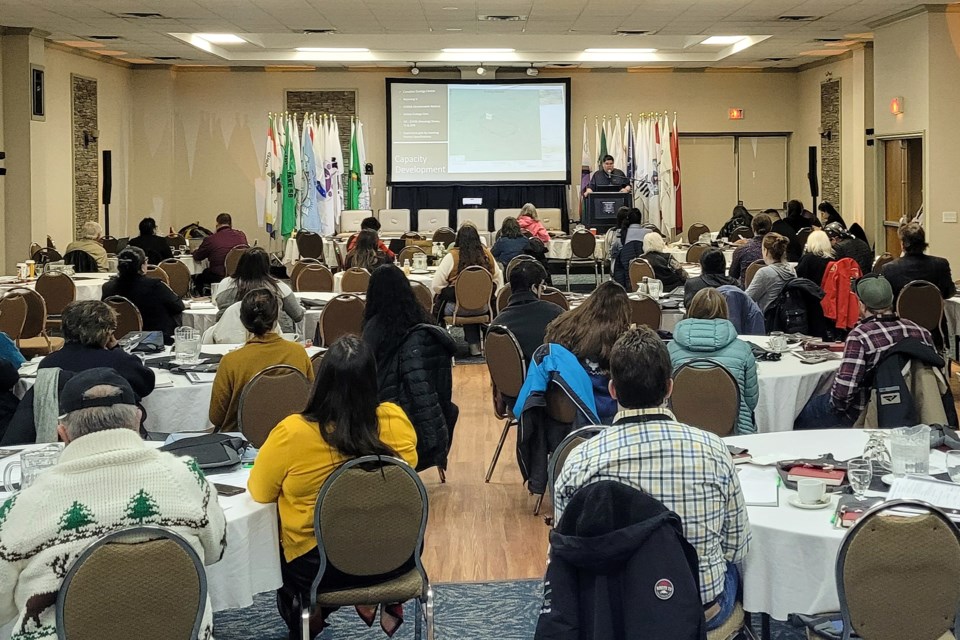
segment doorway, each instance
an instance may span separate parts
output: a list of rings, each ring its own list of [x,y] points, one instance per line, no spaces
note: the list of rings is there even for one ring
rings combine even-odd
[[[911,221],[923,208],[923,142],[921,137],[883,140],[884,162],[884,210],[883,227],[885,243],[884,250],[895,257],[900,256],[901,248],[897,232],[901,223]]]

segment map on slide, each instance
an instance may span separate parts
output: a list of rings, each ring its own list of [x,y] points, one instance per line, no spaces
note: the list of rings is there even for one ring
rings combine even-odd
[[[448,153],[450,157],[468,161],[541,160],[540,91],[525,91],[450,87],[448,99],[449,129]]]

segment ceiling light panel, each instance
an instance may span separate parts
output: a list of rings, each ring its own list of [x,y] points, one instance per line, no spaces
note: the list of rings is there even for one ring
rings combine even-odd
[[[246,43],[246,40],[232,33],[197,33],[196,36],[214,44],[242,44]]]
[[[712,36],[699,43],[705,45],[730,45],[735,44],[744,39],[744,36]]]

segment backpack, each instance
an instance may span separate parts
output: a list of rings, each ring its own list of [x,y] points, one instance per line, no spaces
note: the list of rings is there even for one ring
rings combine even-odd
[[[792,278],[787,281],[776,300],[768,307],[764,314],[764,318],[767,332],[776,331],[781,331],[785,333],[799,333],[809,335],[814,334],[811,330],[812,321],[810,309],[811,298],[815,299],[819,310],[819,302],[824,296],[823,290],[811,281],[805,278]]]
[[[98,272],[98,266],[95,258],[85,251],[79,250],[73,250],[64,255],[64,263],[73,266],[75,273],[94,273]]]

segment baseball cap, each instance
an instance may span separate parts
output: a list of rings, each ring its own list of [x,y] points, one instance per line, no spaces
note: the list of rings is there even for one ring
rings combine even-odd
[[[99,367],[74,374],[67,382],[59,395],[59,411],[62,416],[77,410],[95,407],[105,407],[119,404],[136,405],[136,397],[128,381],[111,368]],[[89,390],[99,385],[107,385],[115,387],[120,391],[116,394],[98,397],[83,397]]]
[[[826,232],[829,237],[833,238],[837,237],[841,238],[846,237],[849,235],[848,233],[840,223],[835,221],[828,224],[824,227],[824,231]]]
[[[893,303],[894,297],[891,285],[887,279],[881,275],[872,274],[856,280],[855,287],[856,293],[862,303],[869,309],[885,309],[891,307]]]

